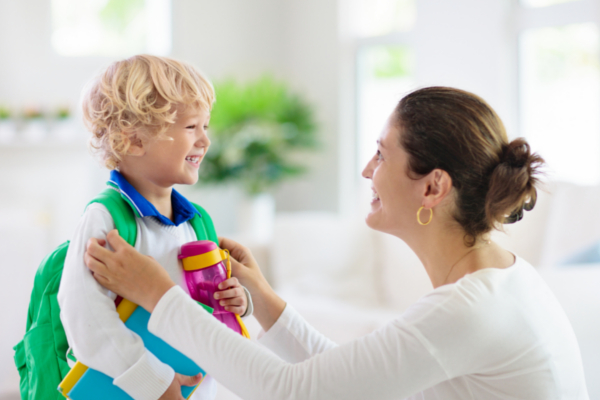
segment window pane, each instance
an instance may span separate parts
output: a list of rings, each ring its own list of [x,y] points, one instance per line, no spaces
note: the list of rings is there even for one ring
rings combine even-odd
[[[138,53],[147,52],[160,55],[169,54],[171,45],[170,8],[170,0],[52,0],[52,18],[53,22],[52,45],[59,54],[66,56],[127,56]]]
[[[576,0],[521,0],[521,4],[527,7],[543,7],[560,3],[570,2],[574,1],[578,1]]]
[[[416,20],[416,0],[355,0],[353,10],[354,29],[358,37],[363,37],[378,36],[400,31],[407,31],[413,28]]]
[[[359,134],[358,143],[358,163],[361,170],[376,151],[376,141],[389,116],[403,95],[414,87],[415,57],[411,47],[394,45],[390,46],[381,45],[367,48],[358,53],[358,130]]]
[[[599,30],[595,24],[575,24],[562,27],[554,27],[528,30],[521,36],[521,82],[522,132],[530,142],[534,150],[539,152],[546,159],[552,178],[583,184],[600,184],[600,99]]]

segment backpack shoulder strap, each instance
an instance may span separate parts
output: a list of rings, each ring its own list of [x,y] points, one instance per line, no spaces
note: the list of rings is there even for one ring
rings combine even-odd
[[[43,260],[36,274],[28,311],[27,326],[27,333],[22,341],[14,347],[15,352],[14,359],[21,379],[20,386],[22,399],[60,399],[64,398],[55,389],[70,369],[66,360],[66,354],[68,347],[68,343],[59,315],[59,307],[57,296],[69,242],[65,242]],[[88,204],[97,202],[103,204],[108,210],[120,235],[130,244],[134,246],[137,236],[137,226],[134,213],[130,206],[115,189],[107,188]],[[28,347],[27,340],[43,340],[51,345]]]
[[[196,234],[198,240],[210,240],[219,245],[218,237],[215,230],[214,225],[210,216],[202,207],[192,202],[193,206],[199,211],[200,215],[196,214],[190,221],[190,225],[191,224]]]
[[[135,215],[129,204],[122,198],[120,193],[116,189],[108,188],[102,192],[88,204],[97,203],[103,204],[108,210],[112,217],[120,236],[130,244],[130,245],[135,246],[137,235],[137,225],[135,219]]]

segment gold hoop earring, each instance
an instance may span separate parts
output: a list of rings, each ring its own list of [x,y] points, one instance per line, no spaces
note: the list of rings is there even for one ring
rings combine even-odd
[[[429,209],[430,213],[429,220],[425,223],[423,223],[420,219],[420,213],[424,208],[424,206],[422,206],[418,209],[417,214],[417,220],[419,224],[423,226],[427,225],[432,221],[433,215],[433,209]]]

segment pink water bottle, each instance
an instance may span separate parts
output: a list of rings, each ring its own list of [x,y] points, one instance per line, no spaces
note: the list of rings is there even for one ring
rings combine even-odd
[[[180,255],[177,257],[182,260],[186,282],[191,296],[193,299],[214,309],[213,315],[230,328],[248,338],[249,336],[245,327],[239,316],[226,310],[219,304],[219,300],[214,299],[214,294],[218,289],[218,284],[229,278],[231,274],[229,255],[228,251],[221,250],[214,242],[206,240],[185,243],[181,248]]]

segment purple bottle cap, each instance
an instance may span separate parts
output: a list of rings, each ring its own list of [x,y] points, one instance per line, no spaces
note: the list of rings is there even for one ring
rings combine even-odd
[[[214,242],[207,240],[202,240],[200,241],[196,241],[187,243],[182,246],[178,258],[181,259],[202,254],[209,252],[218,248]]]

